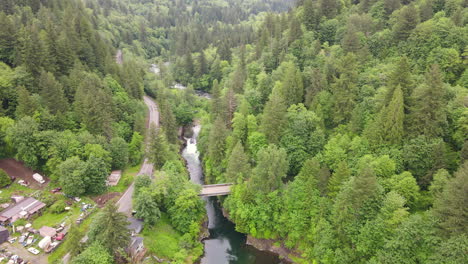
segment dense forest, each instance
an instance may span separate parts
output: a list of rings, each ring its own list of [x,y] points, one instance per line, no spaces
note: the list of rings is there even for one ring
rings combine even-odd
[[[233,183],[232,194],[219,199],[237,230],[254,238],[271,240],[291,252],[290,257],[297,263],[466,263],[468,248],[468,0],[208,0],[2,0],[0,8],[0,158],[13,157],[48,176],[71,196],[91,196],[106,193],[105,181],[111,169],[123,169],[140,164],[145,153],[145,134],[149,145],[145,154],[155,165],[155,181],[148,175],[136,177],[133,199],[137,217],[145,221],[144,235],[158,234],[157,223],[167,222],[177,235],[177,247],[164,249],[172,263],[192,263],[204,253],[199,237],[205,214],[203,201],[198,197],[199,187],[188,181],[188,174],[180,154],[179,127],[189,127],[195,119],[202,124],[199,143],[207,183]],[[111,202],[95,216],[88,232],[89,243],[82,245],[78,241],[85,235],[73,227],[65,246],[72,256],[72,263],[126,263],[130,261],[123,251],[129,240],[124,217]],[[156,99],[161,117],[159,128],[145,129],[146,108],[141,98],[146,94]],[[207,101],[194,95],[196,90],[210,92],[212,99]],[[168,89],[176,83],[188,86],[185,90]],[[149,72],[150,64],[155,64],[160,72]]]
[[[256,238],[272,239],[297,253],[297,262],[330,263],[463,263],[467,261],[468,143],[467,109],[468,83],[468,2],[455,0],[407,0],[327,1],[303,0],[290,13],[268,14],[257,29],[254,43],[233,48],[232,60],[223,62],[222,74],[213,77],[211,92],[213,96],[210,114],[203,119],[202,141],[206,181],[213,183],[231,182],[236,184],[231,195],[222,201],[237,229]],[[206,67],[213,72],[218,66],[214,63]]]

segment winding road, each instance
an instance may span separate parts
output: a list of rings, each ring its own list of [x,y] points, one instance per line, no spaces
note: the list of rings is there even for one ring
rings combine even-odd
[[[148,137],[149,133],[149,128],[152,126],[159,127],[159,112],[156,104],[153,99],[147,96],[144,96],[144,101],[147,106],[149,110],[148,120],[146,125],[148,129],[147,130],[147,135],[145,143],[146,147],[148,147],[149,143]],[[118,207],[118,211],[124,213],[130,217],[132,210],[132,197],[134,189],[134,183],[132,183],[126,191],[117,202]],[[153,164],[146,157],[143,163],[138,174],[136,175],[148,175],[152,177],[153,173]]]

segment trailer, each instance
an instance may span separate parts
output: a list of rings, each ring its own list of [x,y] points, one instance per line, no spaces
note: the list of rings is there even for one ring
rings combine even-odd
[[[42,175],[41,175],[37,173],[35,173],[34,175],[33,173],[33,178],[38,182],[41,184],[45,183],[45,181]]]

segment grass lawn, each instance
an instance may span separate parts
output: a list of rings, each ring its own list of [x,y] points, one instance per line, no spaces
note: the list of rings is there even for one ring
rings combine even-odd
[[[141,164],[136,165],[138,166],[131,167],[124,170],[121,178],[119,182],[116,186],[113,186],[108,189],[108,192],[116,192],[123,193],[133,181],[134,178],[138,173],[141,167]]]
[[[167,215],[163,213],[161,217],[155,226],[150,228],[145,228],[142,233],[144,240],[144,244],[150,253],[152,253],[161,258],[169,259],[173,259],[174,255],[180,250],[179,242],[181,238],[181,234],[175,230],[173,228],[170,224],[170,222]]]
[[[69,224],[72,221],[76,220],[76,218],[81,214],[80,209],[78,205],[74,204],[70,211],[57,214],[50,212],[50,210],[46,209],[41,216],[40,216],[33,221],[33,228],[38,229],[44,226],[54,227],[65,221]]]
[[[22,186],[16,183],[12,183],[9,187],[0,189],[0,202],[2,203],[7,202],[11,203],[11,199],[10,199],[12,195],[20,195],[27,196],[37,191],[38,190],[31,189],[27,187]]]

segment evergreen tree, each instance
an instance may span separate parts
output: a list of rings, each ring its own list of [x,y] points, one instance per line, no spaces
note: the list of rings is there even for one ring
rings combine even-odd
[[[409,114],[409,101],[410,97],[413,92],[414,88],[414,83],[412,79],[411,70],[407,56],[403,56],[398,62],[395,68],[391,73],[388,79],[387,86],[388,90],[385,101],[387,105],[391,102],[395,90],[399,86],[403,93],[404,106],[405,110],[405,114]]]
[[[198,56],[198,61],[197,76],[200,77],[208,72],[208,68],[206,59],[204,51],[201,51],[199,57]]]
[[[225,177],[227,182],[237,183],[239,178],[244,179],[248,179],[250,176],[250,165],[248,161],[248,156],[245,154],[244,149],[240,141],[238,141],[233,150],[229,158],[226,171]]]
[[[130,233],[127,227],[128,223],[126,215],[118,211],[117,206],[113,203],[107,203],[103,210],[98,213],[91,223],[88,235],[90,243],[97,242],[101,244],[106,250],[114,255],[117,255],[119,251],[125,249],[129,245],[130,237]]]
[[[342,185],[351,177],[351,173],[346,163],[346,162],[343,161],[339,163],[337,168],[333,173],[328,184],[328,196],[334,199],[341,189]]]
[[[287,107],[281,93],[280,87],[277,82],[269,98],[269,100],[265,105],[261,127],[262,132],[266,135],[267,138],[270,143],[278,143],[281,136],[286,123],[286,119]]]
[[[260,150],[257,155],[257,166],[254,168],[250,182],[251,183],[249,189],[254,192],[260,191],[265,194],[271,192],[280,188],[282,184],[282,180],[286,175],[288,168],[287,154],[285,150],[277,147],[276,145],[270,144],[269,146]]]
[[[167,141],[166,136],[164,132],[161,128],[157,129],[153,127],[150,127],[150,132],[149,137],[150,141],[149,152],[149,157],[152,162],[157,170],[161,169],[168,159],[169,149],[169,145]]]
[[[216,165],[220,165],[220,164],[224,157],[225,153],[225,143],[227,135],[227,130],[224,122],[222,118],[218,117],[215,121],[212,128],[210,129],[209,140],[210,143],[208,147],[208,156],[212,162]]]
[[[128,162],[129,158],[129,151],[128,146],[124,139],[123,139],[119,137],[114,137],[110,142],[110,150],[112,161],[112,168],[117,169],[124,169]]]
[[[334,117],[333,117],[335,124],[340,124],[346,122],[350,119],[352,111],[355,105],[356,101],[357,79],[357,73],[356,68],[357,64],[355,54],[349,53],[340,61],[339,70],[339,77],[335,79],[335,83],[331,85],[334,96]]]
[[[60,84],[50,72],[42,72],[39,78],[39,84],[41,97],[45,101],[46,105],[52,114],[64,114],[67,110],[67,101],[65,97],[62,85]]]
[[[293,63],[288,63],[286,67],[285,73],[282,82],[282,93],[284,97],[284,100],[287,106],[303,102],[304,92],[304,88],[302,76],[301,72],[297,68]]]
[[[211,93],[212,97],[211,104],[211,112],[212,116],[216,119],[217,115],[220,115],[218,114],[222,113],[222,108],[221,91],[220,86],[218,82],[219,81],[215,79],[213,82]]]
[[[393,27],[393,32],[396,40],[401,41],[407,40],[413,30],[419,22],[419,19],[417,10],[413,4],[402,7],[399,11],[397,21]]]
[[[439,225],[445,236],[453,236],[459,234],[466,234],[468,231],[468,198],[467,194],[468,192],[468,162],[465,162],[458,170],[455,174],[453,179],[448,182],[441,195],[437,197],[434,203],[434,213],[440,220]]]
[[[13,65],[14,60],[15,56],[14,52],[16,39],[15,38],[15,30],[11,21],[4,12],[0,12],[0,23],[2,26],[0,29],[0,60],[11,66]]]
[[[433,65],[426,74],[424,83],[417,87],[413,95],[410,117],[411,124],[410,129],[413,135],[419,135],[421,134],[434,137],[443,135],[445,127],[447,123],[446,110],[446,90],[442,81],[441,73],[437,65]]]
[[[383,109],[381,116],[384,119],[380,121],[381,127],[381,132],[383,141],[390,144],[401,144],[404,134],[404,117],[405,119],[404,111],[404,107],[403,94],[399,85],[395,90],[391,101],[389,105]]]

